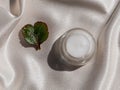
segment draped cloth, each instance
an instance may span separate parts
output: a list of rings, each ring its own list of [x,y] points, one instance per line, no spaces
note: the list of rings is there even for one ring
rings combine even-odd
[[[120,24],[120,0],[0,0],[0,90],[120,90],[120,42],[119,38]],[[62,70],[57,70],[51,67],[48,62],[49,62],[48,57],[52,47],[55,41],[64,33],[73,28],[82,28],[90,32],[94,38],[96,42],[96,46],[97,46],[95,55],[91,59],[87,64],[81,67],[74,70],[67,70],[63,68]],[[22,37],[20,32],[22,27],[27,24],[33,24],[37,21],[42,21],[47,23],[49,30],[49,37],[46,42],[41,45],[41,50],[37,51],[33,47],[29,47],[24,41]]]

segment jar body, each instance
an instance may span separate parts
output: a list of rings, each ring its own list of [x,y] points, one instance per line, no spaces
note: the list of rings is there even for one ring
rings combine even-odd
[[[85,30],[84,29],[76,28],[77,29],[72,29],[63,34],[60,38],[56,41],[54,49],[55,49],[55,54],[59,60],[60,59],[63,63],[70,65],[75,66],[82,66],[86,64],[91,58],[94,55],[96,47],[95,41],[91,34]]]

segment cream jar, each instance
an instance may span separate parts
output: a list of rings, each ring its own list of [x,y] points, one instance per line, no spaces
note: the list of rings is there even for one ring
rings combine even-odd
[[[91,59],[95,52],[96,46],[95,40],[94,39],[92,35],[87,31],[83,29],[79,28],[75,28],[75,29],[70,30],[65,33],[56,41],[54,49],[55,49],[55,54],[63,63],[74,66],[82,66],[84,65]]]

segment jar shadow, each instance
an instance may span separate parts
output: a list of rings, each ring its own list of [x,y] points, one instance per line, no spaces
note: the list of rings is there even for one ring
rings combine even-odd
[[[57,71],[73,71],[81,67],[82,66],[75,66],[69,65],[64,62],[63,61],[62,59],[58,57],[55,51],[55,45],[57,41],[53,44],[53,45],[48,56],[47,62],[48,60],[48,65],[53,69]]]

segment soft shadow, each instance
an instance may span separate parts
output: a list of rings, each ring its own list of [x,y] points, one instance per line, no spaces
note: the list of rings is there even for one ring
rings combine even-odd
[[[10,11],[13,15],[18,16],[21,14],[21,5],[20,0],[10,0]]]
[[[64,62],[63,61],[63,60],[58,57],[57,56],[55,52],[55,44],[57,41],[53,44],[53,46],[48,56],[48,60],[47,58],[48,62],[48,65],[53,69],[59,71],[71,71],[75,70],[79,68],[80,67],[76,66],[69,65]]]
[[[30,47],[34,48],[33,47],[37,50],[35,46],[35,45],[28,44],[25,40],[22,34],[22,28],[19,32],[19,39],[22,46],[26,48]]]

